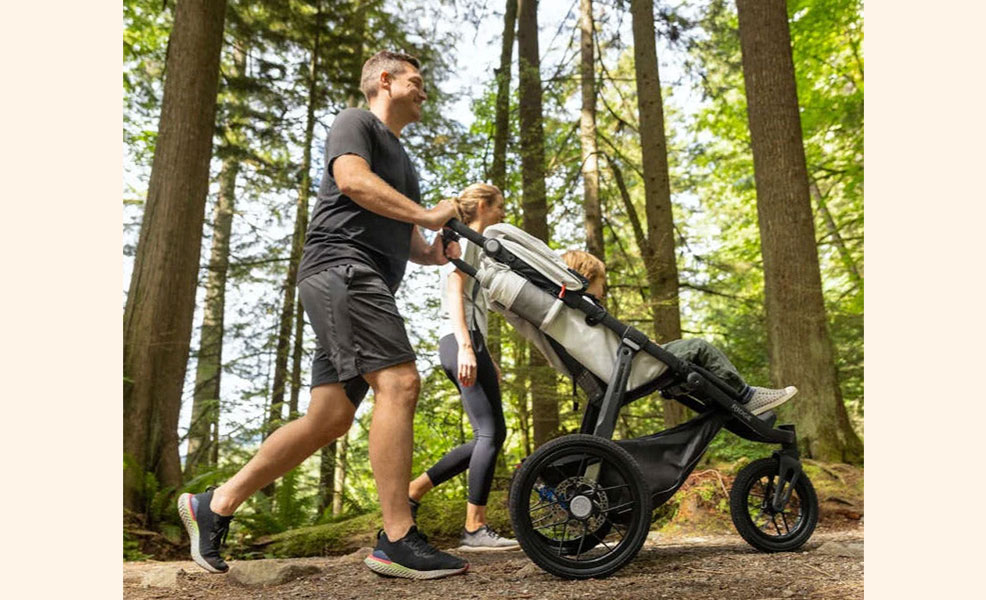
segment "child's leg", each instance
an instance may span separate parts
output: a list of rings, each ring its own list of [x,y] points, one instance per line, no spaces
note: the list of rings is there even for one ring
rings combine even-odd
[[[676,340],[663,344],[662,347],[678,358],[691,362],[711,372],[733,388],[743,401],[749,400],[753,393],[752,388],[745,382],[736,369],[723,352],[703,339],[693,338],[684,340]]]

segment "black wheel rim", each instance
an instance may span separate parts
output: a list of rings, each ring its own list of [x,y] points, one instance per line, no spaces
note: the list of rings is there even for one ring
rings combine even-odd
[[[622,463],[597,448],[569,448],[545,455],[529,476],[521,490],[521,518],[527,520],[524,524],[532,533],[529,540],[535,551],[562,565],[584,568],[606,563],[625,552],[631,544],[630,533],[643,517],[641,509],[641,486]]]
[[[778,476],[774,474],[764,475],[752,481],[747,491],[746,498],[747,517],[760,534],[776,542],[782,542],[796,537],[806,522],[806,513],[803,500],[798,490],[798,486],[794,486],[790,499],[782,511],[773,510],[772,502],[777,483]]]

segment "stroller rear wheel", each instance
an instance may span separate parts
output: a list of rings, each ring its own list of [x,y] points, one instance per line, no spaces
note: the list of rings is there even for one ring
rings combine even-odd
[[[814,488],[806,474],[802,472],[796,482],[789,501],[782,511],[774,510],[772,500],[778,481],[779,461],[772,457],[757,460],[743,468],[736,477],[730,493],[730,511],[733,522],[739,534],[753,547],[766,552],[793,551],[800,547],[811,537],[818,520],[818,502]]]
[[[544,570],[561,577],[575,579],[607,576],[620,569],[637,555],[646,538],[650,523],[651,505],[650,494],[638,465],[626,451],[608,439],[584,434],[572,434],[547,442],[526,459],[515,475],[510,495],[509,506],[514,532],[525,553]]]

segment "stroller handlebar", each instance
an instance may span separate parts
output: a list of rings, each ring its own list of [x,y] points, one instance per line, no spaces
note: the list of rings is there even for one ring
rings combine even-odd
[[[445,224],[441,233],[443,237],[443,244],[447,246],[449,242],[458,240],[460,236],[464,237],[482,247],[485,239],[482,235],[467,226],[456,218],[452,218]],[[454,264],[458,269],[470,276],[475,278],[477,274],[477,270],[472,266],[460,259],[450,259],[450,262]]]
[[[456,218],[451,218],[443,227],[442,235],[448,240],[454,241],[460,235],[482,247],[486,238],[481,234],[473,230]],[[455,236],[448,236],[449,232],[456,234]]]

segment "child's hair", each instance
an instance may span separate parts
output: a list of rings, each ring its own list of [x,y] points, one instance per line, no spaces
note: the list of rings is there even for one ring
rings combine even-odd
[[[465,188],[458,197],[451,199],[456,208],[463,223],[468,224],[473,222],[477,217],[477,206],[481,201],[488,206],[499,198],[502,198],[502,193],[496,186],[484,183],[475,183]]]
[[[597,257],[587,252],[578,250],[569,250],[562,255],[563,260],[569,268],[577,272],[590,281],[590,283],[596,280],[605,278],[605,264]]]

